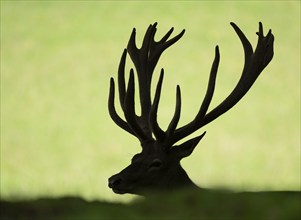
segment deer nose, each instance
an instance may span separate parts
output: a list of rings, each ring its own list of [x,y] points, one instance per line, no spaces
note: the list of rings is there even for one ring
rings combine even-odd
[[[108,186],[111,188],[113,188],[117,186],[121,183],[122,179],[119,177],[113,176],[109,178],[108,182],[109,182]]]

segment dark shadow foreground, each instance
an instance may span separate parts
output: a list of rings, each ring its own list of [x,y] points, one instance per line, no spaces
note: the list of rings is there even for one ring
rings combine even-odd
[[[230,193],[218,191],[204,190],[199,191],[185,191],[174,193],[165,193],[149,196],[144,200],[138,200],[130,204],[120,204],[96,201],[88,202],[82,199],[73,197],[59,198],[47,198],[25,201],[1,201],[1,220],[18,219],[41,219],[45,220],[50,219],[61,219],[65,220],[72,219],[86,220],[93,219],[138,219],[136,220],[147,219],[165,220],[186,219],[244,219],[257,220],[261,219],[268,220],[284,220],[288,219],[293,220],[297,220],[301,219],[301,201],[300,192],[256,192]]]

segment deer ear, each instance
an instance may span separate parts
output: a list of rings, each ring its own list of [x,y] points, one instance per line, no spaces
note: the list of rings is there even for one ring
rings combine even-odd
[[[177,158],[181,159],[190,155],[199,142],[203,137],[206,133],[205,131],[202,135],[196,137],[185,142],[180,145],[175,146],[171,148],[171,153],[175,155]]]

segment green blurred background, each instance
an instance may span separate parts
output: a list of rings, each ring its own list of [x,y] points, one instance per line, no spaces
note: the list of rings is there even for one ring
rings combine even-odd
[[[107,178],[128,165],[132,156],[140,150],[138,141],[115,125],[108,116],[107,101],[110,76],[116,77],[117,68],[121,54],[126,45],[133,27],[137,27],[137,40],[139,46],[148,24],[158,21],[157,40],[171,27],[175,27],[175,34],[185,28],[186,32],[183,38],[163,55],[158,65],[154,79],[158,78],[158,69],[164,67],[166,73],[158,115],[160,126],[167,127],[174,109],[176,84],[182,85],[183,107],[180,125],[187,123],[195,116],[204,94],[213,57],[215,44],[220,46],[221,60],[214,99],[211,107],[215,106],[229,94],[239,78],[243,64],[243,50],[239,40],[229,24],[232,20],[241,28],[254,46],[257,40],[258,21],[263,21],[265,34],[271,27],[275,36],[275,56],[246,97],[229,112],[205,128],[207,134],[191,156],[183,161],[183,166],[196,184],[208,188],[224,188],[236,190],[300,190],[300,1],[250,1],[246,2],[232,1],[165,1],[144,2],[130,1],[107,2],[97,1],[1,1],[1,197],[6,199],[67,196],[77,196],[90,200],[95,199],[115,201],[129,201],[134,197],[127,195],[122,196],[116,195],[107,187]],[[127,70],[133,66],[128,58]]]

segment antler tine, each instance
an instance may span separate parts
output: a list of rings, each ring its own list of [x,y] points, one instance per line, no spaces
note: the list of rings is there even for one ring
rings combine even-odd
[[[184,35],[185,31],[185,29],[183,30],[177,35],[171,39],[165,42],[164,43],[158,52],[161,54],[163,51],[175,43]],[[160,42],[164,39],[165,41],[165,38],[161,38],[163,39],[159,42],[162,43]],[[172,33],[173,28],[170,30]]]
[[[152,73],[147,71],[147,64],[148,54],[152,40],[156,31],[156,27],[157,23],[154,23],[154,25],[150,25],[147,30],[144,37],[141,48],[139,49],[137,48],[136,43],[136,29],[134,28],[127,46],[129,54],[134,64],[138,75],[140,79],[140,77],[144,77],[149,74],[153,74]],[[149,75],[148,78],[149,80]]]
[[[146,72],[143,74],[146,74],[148,78],[148,80],[150,80],[152,75],[152,71],[149,71],[147,62],[149,61],[149,53],[151,50],[151,48],[150,47],[154,39],[154,35],[155,35],[157,28],[156,30],[157,23],[152,24],[154,25],[150,25],[146,32],[142,43],[140,57],[141,55],[141,60],[139,60],[144,62],[142,64],[140,63],[141,66],[145,68]]]
[[[124,49],[120,62],[118,69],[118,84],[119,96],[120,104],[123,110],[124,110],[124,100],[126,92],[125,87],[125,80],[124,76],[125,74],[124,72],[126,60],[126,55],[127,51],[128,50]]]
[[[177,86],[176,95],[176,105],[174,115],[165,133],[159,126],[157,122],[157,114],[159,102],[161,94],[161,91],[164,74],[164,69],[161,69],[159,80],[157,84],[155,95],[155,96],[150,113],[149,120],[152,130],[157,140],[164,141],[162,140],[166,141],[168,146],[172,136],[173,136],[174,132],[176,128],[180,118],[181,106],[181,93],[180,88],[181,87]]]
[[[129,78],[127,91],[125,96],[124,109],[124,115],[130,127],[134,132],[139,139],[140,141],[144,141],[150,138],[144,133],[144,132],[141,128],[136,119],[134,97],[135,91],[134,76],[134,72],[132,68],[130,71],[130,76]]]
[[[159,102],[161,94],[162,82],[163,82],[164,74],[164,69],[162,68],[161,70],[159,79],[157,85],[154,99],[150,112],[149,117],[149,121],[151,129],[155,136],[157,140],[163,140],[165,137],[165,133],[159,126],[157,120],[157,114]]]
[[[173,136],[176,128],[178,124],[180,118],[181,108],[181,92],[180,87],[181,86],[177,85],[176,94],[176,105],[174,115],[170,123],[166,132],[166,141],[168,141],[169,142],[171,137]],[[171,146],[169,143],[168,146]]]
[[[112,77],[110,80],[110,89],[108,103],[109,113],[112,119],[117,125],[131,134],[135,135],[135,134],[131,129],[127,123],[117,114],[114,103],[115,95],[115,85],[114,80]]]
[[[210,75],[207,88],[206,94],[204,98],[201,106],[196,116],[193,121],[186,125],[176,130],[172,142],[175,143],[190,134],[197,130],[201,125],[202,127],[201,122],[207,112],[213,96],[215,88],[216,77],[218,69],[220,59],[220,55],[218,46],[216,46],[215,51],[215,56],[214,60],[212,64]]]
[[[175,43],[184,35],[185,31],[185,29],[177,35],[169,40],[168,39],[173,31],[175,29],[171,28],[167,33],[160,41],[156,42],[155,43],[154,39],[151,45],[152,49],[150,52],[149,56],[151,61],[150,64],[151,64],[150,67],[151,71],[153,71],[162,53],[169,47]]]
[[[215,51],[215,56],[211,69],[209,80],[207,88],[206,94],[203,101],[200,109],[196,117],[195,121],[197,121],[203,118],[207,112],[213,96],[215,88],[216,77],[217,75],[220,58],[219,48],[220,47],[216,46]]]
[[[144,37],[141,48],[139,50],[136,45],[136,32],[135,28],[134,28],[127,46],[128,52],[135,66],[138,77],[140,98],[141,108],[141,122],[147,130],[148,124],[148,117],[149,111],[151,107],[151,100],[150,95],[152,72],[149,68],[149,62],[148,58],[150,49],[150,45],[154,36],[156,29],[156,22],[154,25],[150,25],[147,30]]]
[[[274,37],[270,30],[265,38],[263,35],[263,30],[262,25],[263,24],[259,23],[258,41],[257,46],[255,52],[253,52],[253,49],[250,43],[238,26],[231,22],[231,24],[240,39],[244,49],[245,63],[241,77],[237,84],[233,90],[230,94],[224,101],[211,111],[207,115],[206,113],[212,98],[214,88],[215,76],[217,71],[218,61],[219,60],[218,47],[216,50],[216,55],[213,64],[212,68],[208,87],[206,95],[201,108],[196,117],[193,121],[185,126],[178,129],[175,132],[173,143],[174,143],[192,133],[207,124],[211,122],[233,107],[233,106],[239,102],[242,97],[246,94],[251,87],[262,71],[268,64],[271,60],[273,56],[273,47]]]
[[[161,39],[158,43],[162,43],[166,42],[172,33],[174,29],[173,26]]]

